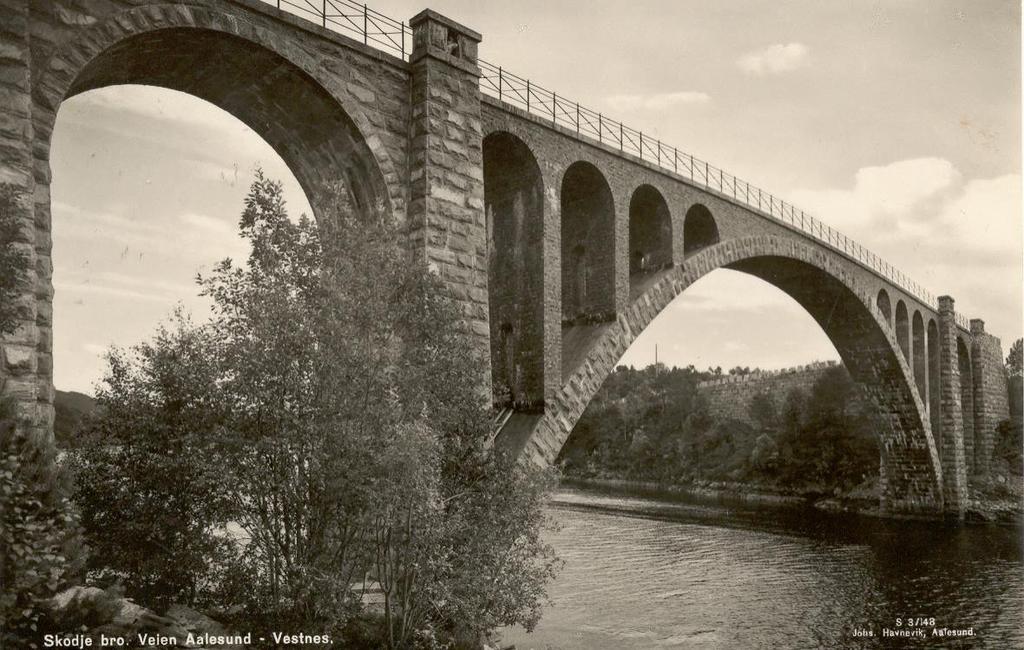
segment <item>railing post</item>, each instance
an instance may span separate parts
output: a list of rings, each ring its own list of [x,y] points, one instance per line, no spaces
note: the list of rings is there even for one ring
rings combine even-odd
[[[762,192],[760,188],[758,188],[758,210],[762,210]]]
[[[678,150],[673,146],[673,165],[674,173],[678,174]]]
[[[363,6],[363,14],[364,44],[368,44],[368,9],[365,3]]]
[[[659,167],[661,164],[661,144],[660,140],[657,140],[657,163]]]
[[[643,134],[641,131],[639,134],[639,153],[640,159],[642,162],[643,158]]]
[[[599,143],[603,143],[603,117],[601,113],[599,113]]]
[[[553,92],[552,95],[552,119],[553,125],[557,124],[556,113],[557,97],[557,93]]]
[[[322,26],[326,28],[326,7],[327,1],[323,0],[322,5]]]
[[[526,96],[526,108],[528,113],[530,110],[531,88],[531,84],[529,79],[527,79]]]
[[[709,162],[705,162],[705,186],[706,188],[710,188],[709,166]]]
[[[403,20],[400,24],[401,38],[401,47],[403,61],[405,58],[405,24]]]
[[[498,89],[499,101],[503,100],[503,71],[501,66],[499,66],[498,71],[499,72],[498,79]]]
[[[619,139],[620,147],[620,153],[624,151],[624,129],[623,124],[619,121],[620,131],[620,135]]]
[[[580,108],[578,100],[576,103],[576,127],[577,135],[581,134],[580,133]]]

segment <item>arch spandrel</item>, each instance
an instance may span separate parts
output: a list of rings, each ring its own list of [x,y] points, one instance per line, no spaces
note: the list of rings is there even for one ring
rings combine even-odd
[[[55,45],[52,56],[35,66],[42,72],[33,86],[33,120],[37,137],[36,156],[37,177],[48,178],[49,139],[61,101],[81,92],[110,85],[134,83],[159,86],[187,93],[214,103],[242,121],[271,145],[294,172],[317,213],[317,196],[323,196],[327,186],[342,182],[354,193],[353,201],[360,209],[405,217],[405,194],[387,140],[393,139],[367,119],[367,105],[352,93],[334,62],[330,69],[323,65],[323,53],[293,44],[291,39],[260,26],[255,11],[250,21],[244,9],[228,14],[206,6],[151,4],[123,10],[104,20],[72,29],[66,40]],[[201,56],[219,48],[229,56]],[[245,98],[263,98],[246,106]],[[194,66],[200,66],[204,73],[196,76]],[[149,58],[159,64],[146,66]],[[248,93],[237,91],[249,85]]]

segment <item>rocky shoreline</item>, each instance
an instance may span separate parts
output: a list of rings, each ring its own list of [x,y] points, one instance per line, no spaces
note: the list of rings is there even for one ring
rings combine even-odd
[[[691,498],[724,502],[781,507],[810,507],[829,512],[844,512],[867,516],[889,518],[907,518],[883,513],[879,506],[877,481],[870,481],[842,494],[832,494],[810,489],[801,490],[734,482],[698,481],[682,484],[626,479],[567,476],[562,478],[562,484],[568,487],[594,488],[623,492],[656,498]],[[965,518],[966,523],[1013,525],[1024,525],[1024,502],[1011,491],[1005,496],[984,495],[971,498]]]

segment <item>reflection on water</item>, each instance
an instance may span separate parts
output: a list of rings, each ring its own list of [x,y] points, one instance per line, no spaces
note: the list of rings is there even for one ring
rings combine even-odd
[[[502,645],[515,644],[519,648],[787,648],[904,646],[915,644],[902,638],[898,644],[881,638],[883,628],[897,628],[896,618],[935,618],[935,627],[973,628],[977,636],[963,640],[928,638],[921,646],[1024,648],[1024,583],[1020,528],[985,526],[958,527],[924,523],[886,521],[848,515],[830,515],[809,509],[791,510],[658,501],[579,490],[561,490],[550,510],[561,528],[547,536],[566,564],[550,591],[554,602],[533,634],[515,628],[504,631]],[[875,638],[855,637],[855,630],[872,630]]]

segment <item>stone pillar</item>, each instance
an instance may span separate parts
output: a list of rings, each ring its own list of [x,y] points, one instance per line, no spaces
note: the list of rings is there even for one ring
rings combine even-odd
[[[560,177],[556,177],[546,165],[542,170],[545,191],[544,196],[543,258],[544,305],[543,312],[544,399],[546,403],[553,399],[561,387],[563,379],[562,372],[562,309],[561,208]]]
[[[968,499],[967,469],[965,460],[959,363],[957,349],[957,328],[953,298],[949,296],[939,296],[938,342],[939,354],[939,386],[932,386],[932,390],[939,390],[937,403],[940,411],[939,417],[933,417],[932,422],[938,422],[940,431],[932,433],[940,441],[943,476],[944,502],[947,513],[956,515],[959,519],[963,519]]]
[[[481,34],[430,10],[423,10],[409,21],[413,32],[413,49],[411,57],[410,191],[409,216],[410,240],[416,254],[444,280],[461,309],[468,328],[479,347],[484,393],[490,399],[490,371],[487,272],[487,238],[483,180],[481,110],[477,49]]]
[[[990,468],[996,428],[1000,422],[1009,418],[1008,390],[1001,343],[998,338],[985,332],[983,320],[973,318],[970,322],[971,342],[971,359],[974,388],[975,471],[978,476],[988,475]]]
[[[629,240],[631,193],[622,192],[614,197],[615,218],[614,233],[615,248],[614,257],[614,310],[616,315],[623,313],[629,305],[630,281],[630,259]]]
[[[41,333],[40,321],[48,328],[51,301],[49,239],[38,234],[48,232],[49,223],[36,224],[35,209],[37,187],[34,170],[31,73],[29,1],[23,0],[0,0],[0,164],[0,182],[14,191],[17,203],[16,216],[19,225],[13,241],[0,242],[25,254],[26,264],[21,275],[21,284],[10,303],[16,314],[14,330],[0,337],[0,396],[13,400],[19,417],[24,418],[37,436],[52,436],[52,380],[48,331]]]

